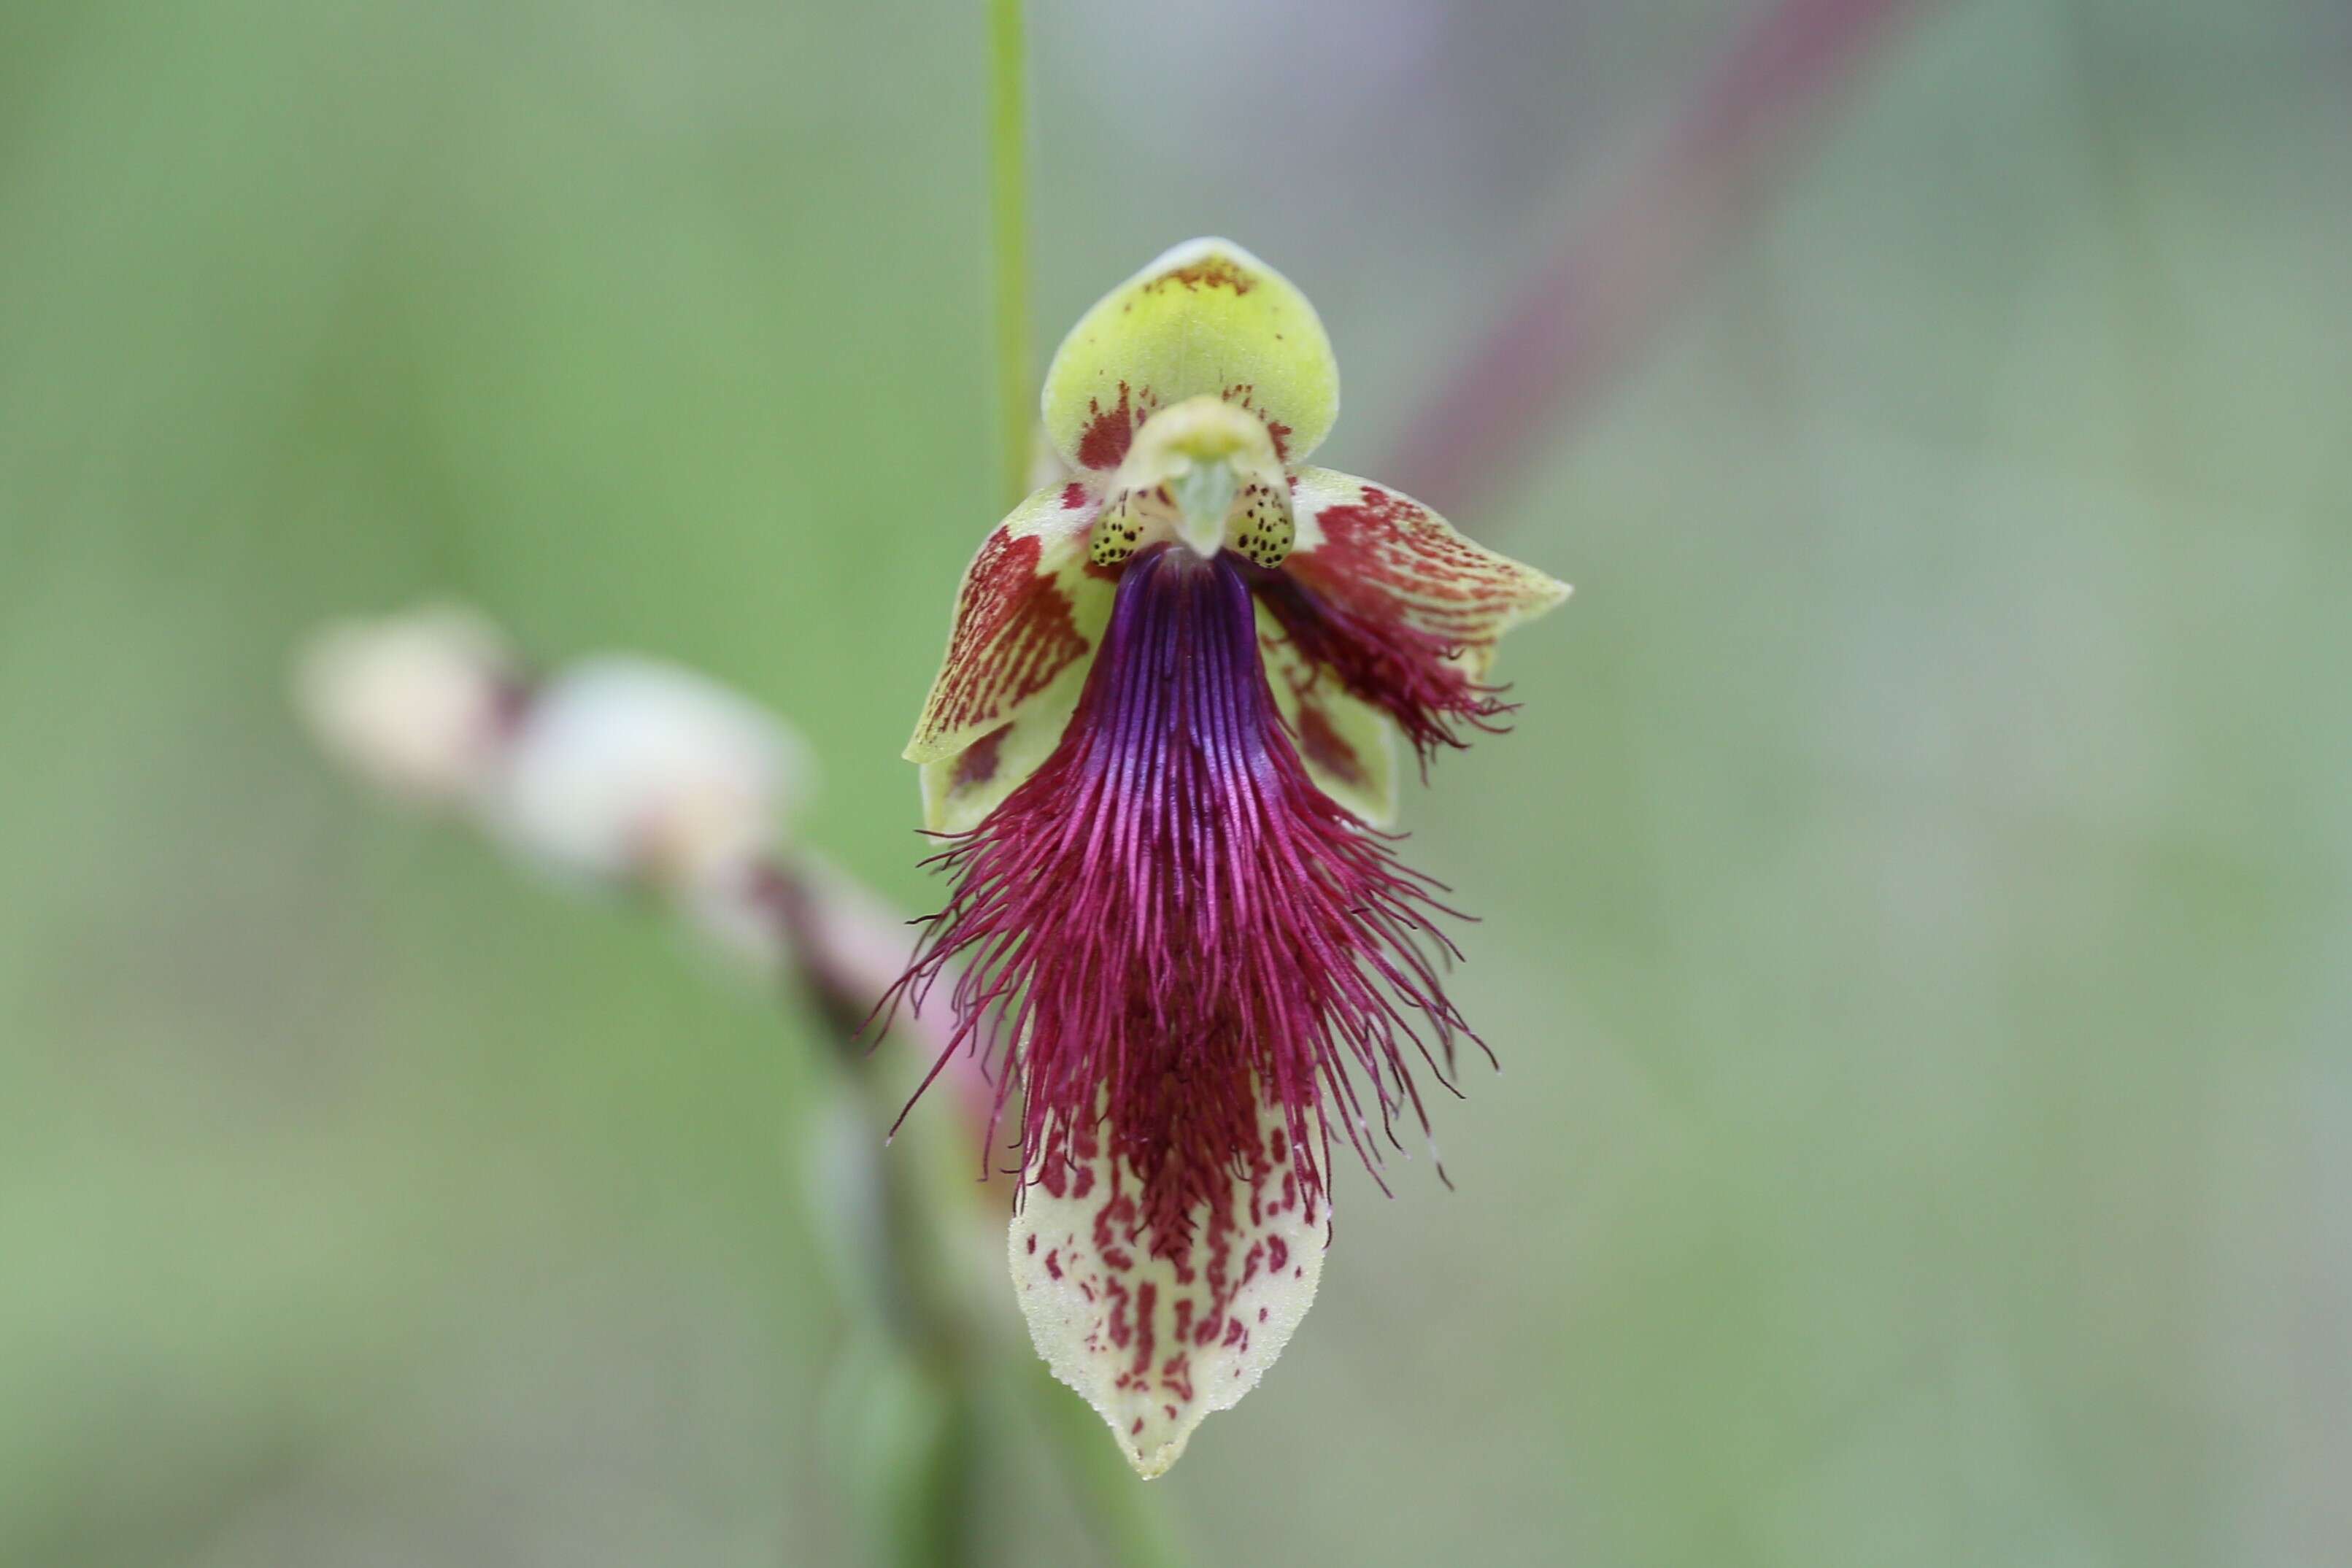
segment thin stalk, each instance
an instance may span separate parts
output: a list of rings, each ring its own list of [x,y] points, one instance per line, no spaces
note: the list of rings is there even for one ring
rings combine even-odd
[[[1000,423],[1000,492],[1007,506],[1026,493],[1034,417],[1029,314],[1027,68],[1023,0],[989,0],[991,76],[991,220],[997,416]]]

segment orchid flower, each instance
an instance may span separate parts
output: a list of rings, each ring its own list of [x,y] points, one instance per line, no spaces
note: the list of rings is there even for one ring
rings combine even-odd
[[[1367,481],[1305,465],[1337,415],[1337,367],[1322,323],[1294,285],[1231,242],[1203,238],[1169,251],[1094,306],[1062,342],[1043,387],[1044,426],[1071,476],[1027,497],[984,541],[963,579],[948,653],[905,756],[920,766],[927,827],[951,839],[939,859],[955,883],[900,985],[916,1001],[948,975],[959,1049],[1000,1056],[997,1111],[1021,1088],[1022,1187],[1009,1238],[1012,1272],[1038,1353],[1105,1417],[1139,1475],[1164,1473],[1205,1416],[1235,1404],[1278,1355],[1313,1300],[1329,1232],[1333,1134],[1373,1167],[1404,1116],[1428,1129],[1412,1061],[1451,1087],[1457,1041],[1473,1037],[1439,984],[1453,946],[1432,929],[1438,884],[1400,864],[1393,852],[1401,739],[1428,759],[1506,711],[1487,676],[1500,633],[1564,600],[1566,585],[1468,541],[1425,506]]]

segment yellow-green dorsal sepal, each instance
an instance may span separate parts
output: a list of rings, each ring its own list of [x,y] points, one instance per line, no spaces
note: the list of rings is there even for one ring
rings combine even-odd
[[[1322,441],[1337,417],[1339,374],[1328,338],[1310,301],[1287,279],[1232,241],[1203,237],[1172,248],[1108,294],[1087,313],[1066,337],[1046,373],[1041,407],[1048,435],[1063,458],[1076,467],[1099,473],[1118,468],[1136,428],[1152,412],[1205,394],[1248,407],[1265,421],[1286,463],[1298,463]]]

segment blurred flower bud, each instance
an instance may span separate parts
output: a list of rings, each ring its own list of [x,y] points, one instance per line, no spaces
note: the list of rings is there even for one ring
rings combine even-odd
[[[451,808],[478,798],[493,777],[525,685],[518,664],[503,639],[488,622],[460,606],[433,605],[382,618],[336,622],[320,631],[299,657],[296,676],[297,704],[321,747],[345,766],[390,795],[417,804]]]
[[[787,814],[805,800],[813,771],[799,739],[768,711],[707,678],[672,665],[634,657],[608,656],[582,662],[553,678],[535,695],[513,743],[488,810],[493,825],[518,848],[562,873],[602,880],[635,882],[682,898],[740,881],[749,867],[776,850]]]

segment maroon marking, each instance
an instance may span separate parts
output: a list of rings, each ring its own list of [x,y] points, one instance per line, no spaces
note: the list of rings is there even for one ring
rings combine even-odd
[[[1146,1280],[1138,1286],[1136,1293],[1135,1333],[1136,1346],[1132,1368],[1132,1374],[1139,1378],[1147,1375],[1150,1369],[1156,1347],[1156,1309],[1157,1285]]]
[[[1002,744],[1013,727],[1009,721],[978,738],[957,756],[950,789],[962,789],[985,785],[995,776],[999,764]]]
[[[1026,1238],[1026,1249],[1027,1253],[1034,1256],[1036,1250],[1037,1243],[1037,1236],[1033,1232]]]
[[[1129,1318],[1129,1293],[1124,1286],[1115,1281],[1107,1281],[1103,1287],[1111,1302],[1108,1331],[1113,1344],[1123,1349],[1133,1340],[1135,1331]]]
[[[1091,495],[1084,482],[1073,480],[1066,485],[1062,493],[1062,505],[1066,509],[1078,509],[1087,504]]]
[[[1223,389],[1220,394],[1221,400],[1234,404],[1258,416],[1267,432],[1279,461],[1286,465],[1289,459],[1287,442],[1293,428],[1255,407],[1254,383],[1237,383]],[[1294,489],[1297,482],[1295,476],[1290,479]]]
[[[1131,406],[1129,383],[1119,382],[1118,402],[1112,409],[1102,409],[1098,400],[1089,399],[1090,420],[1077,444],[1076,455],[1080,465],[1093,470],[1115,470],[1123,460],[1131,442],[1139,413]]]
[[[1055,1249],[1048,1251],[1045,1261],[1045,1269],[1051,1278],[1057,1281],[1063,1279],[1063,1270],[1060,1261],[1059,1249]]]
[[[1332,777],[1349,784],[1360,786],[1367,781],[1366,768],[1357,752],[1340,734],[1319,702],[1302,697],[1297,714],[1297,739],[1302,755]]]
[[[1220,287],[1228,289],[1237,297],[1245,295],[1256,286],[1255,281],[1228,258],[1212,256],[1202,260],[1172,269],[1145,286],[1146,291],[1160,289],[1173,284],[1196,291],[1204,287]]]

